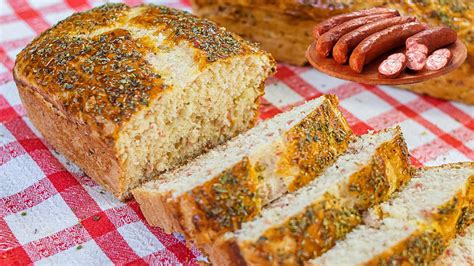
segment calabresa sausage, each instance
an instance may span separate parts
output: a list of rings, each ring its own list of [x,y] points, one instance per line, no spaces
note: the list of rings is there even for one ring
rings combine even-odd
[[[403,45],[407,38],[425,29],[426,26],[418,22],[407,23],[393,26],[379,32],[373,34],[366,38],[360,43],[357,45],[349,59],[349,65],[352,70],[358,73],[362,72],[364,66],[379,56],[393,49]]]
[[[351,51],[363,40],[369,36],[375,33],[385,29],[392,26],[416,21],[416,17],[394,17],[385,19],[362,26],[344,35],[338,40],[333,49],[333,56],[336,62],[340,64],[345,64],[349,58]]]
[[[391,55],[380,64],[378,70],[379,74],[383,77],[388,78],[395,78],[399,76],[404,70],[406,66],[407,62],[407,59],[404,53],[396,53]]]
[[[395,14],[387,13],[386,14],[372,15],[354,19],[350,20],[339,25],[328,31],[322,35],[320,37],[317,41],[316,48],[317,52],[321,55],[327,57],[329,56],[334,45],[341,37],[347,33],[352,31],[364,25],[383,19],[389,18],[395,16]]]
[[[441,48],[443,49],[439,49],[434,52],[427,58],[425,68],[428,70],[434,71],[439,70],[447,66],[451,60],[452,58],[452,54],[450,50],[446,48]]]
[[[399,15],[399,13],[397,10],[385,8],[376,7],[373,8],[357,11],[351,13],[334,16],[322,22],[315,27],[313,31],[313,35],[315,39],[318,39],[321,35],[325,33],[331,29],[347,21],[357,18],[371,15],[375,15],[379,14],[388,13]]]
[[[424,49],[427,55],[435,50],[453,43],[457,40],[457,33],[450,28],[445,26],[440,26],[442,27],[438,27],[427,29],[412,36],[406,40],[406,47],[407,51],[417,50]],[[424,46],[427,48],[420,48],[420,46]]]
[[[438,27],[427,29],[414,35],[406,40],[406,53],[408,60],[407,68],[416,71],[422,70],[427,62],[427,58],[428,54],[441,47],[454,43],[457,39],[457,35],[455,31],[447,27],[444,26]],[[438,67],[443,68],[442,64],[447,64],[443,58],[439,58],[435,56],[434,58],[430,59],[431,66],[427,67],[433,69]]]

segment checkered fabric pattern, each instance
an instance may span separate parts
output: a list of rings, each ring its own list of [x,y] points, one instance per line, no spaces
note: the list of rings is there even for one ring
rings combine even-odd
[[[204,259],[196,249],[189,249],[180,235],[168,235],[158,228],[151,228],[146,222],[135,201],[121,203],[49,146],[31,124],[21,104],[11,72],[16,54],[36,35],[76,11],[81,11],[101,4],[105,1],[79,0],[0,0],[0,265],[21,264],[129,264],[190,265]],[[336,94],[340,100],[340,106],[353,130],[358,134],[393,126],[399,124],[402,128],[415,165],[432,165],[450,162],[474,160],[474,107],[440,100],[385,86],[374,86],[352,83],[326,76],[308,67],[296,67],[279,64],[278,73],[268,81],[261,111],[262,119],[269,118],[291,107],[324,94]],[[149,0],[153,2],[180,8],[189,9],[188,1]],[[141,4],[141,0],[123,1],[130,5]]]

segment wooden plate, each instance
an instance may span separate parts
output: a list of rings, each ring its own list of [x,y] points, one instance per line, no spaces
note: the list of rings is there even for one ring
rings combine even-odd
[[[460,66],[465,60],[467,56],[467,50],[464,44],[458,39],[456,42],[446,47],[452,52],[453,57],[449,65],[437,71],[424,70],[416,72],[409,70],[408,69],[401,73],[399,77],[392,79],[380,77],[378,73],[378,67],[382,61],[395,52],[403,52],[405,47],[399,48],[381,56],[369,64],[365,66],[363,72],[359,74],[351,70],[348,64],[340,65],[331,57],[323,57],[316,52],[315,48],[316,42],[313,42],[308,48],[306,52],[306,57],[314,68],[326,74],[342,79],[362,83],[376,85],[392,85],[409,84],[421,82],[447,74]]]

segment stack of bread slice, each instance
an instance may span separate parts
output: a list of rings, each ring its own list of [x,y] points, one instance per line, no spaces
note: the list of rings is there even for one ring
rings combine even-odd
[[[428,261],[433,261],[441,254],[455,234],[457,229],[465,222],[463,218],[469,211],[470,199],[472,205],[472,186],[474,182],[474,163],[461,163],[423,169],[420,169],[407,186],[397,197],[369,211],[366,220],[366,224],[359,226],[349,233],[344,240],[337,243],[335,247],[315,260],[310,261],[309,265],[360,265],[364,264],[375,265],[404,265],[423,264]]]
[[[210,243],[223,233],[240,228],[241,223],[252,219],[258,214],[263,206],[289,191],[293,191],[314,179],[346,149],[352,133],[346,121],[337,106],[339,102],[335,96],[321,97],[261,123],[252,129],[184,166],[163,175],[160,180],[150,182],[132,192],[139,203],[144,214],[151,225],[163,227],[166,231],[176,231],[184,233],[200,243]]]
[[[407,147],[399,127],[368,133],[358,137],[353,135],[337,106],[339,102],[335,96],[327,95],[311,101],[266,121],[184,166],[162,175],[159,180],[149,182],[132,191],[149,223],[164,228],[166,232],[180,231],[206,253],[214,265],[327,265],[400,264],[404,265],[469,261],[469,251],[462,247],[472,239],[472,215],[474,207],[474,163],[463,163],[415,170],[410,164]],[[456,258],[442,254],[456,234],[460,234],[452,244],[452,253],[468,258]]]
[[[226,235],[216,243],[209,254],[212,261],[219,265],[227,265],[234,261],[242,259],[251,263],[258,264],[274,261],[279,264],[292,265],[300,264],[332,247],[336,241],[361,223],[363,214],[367,209],[387,199],[411,177],[406,150],[400,130],[396,128],[383,131],[377,134],[369,133],[359,138],[350,144],[346,152],[339,157],[336,162],[317,179],[294,193],[288,194],[277,200],[264,209],[260,217],[243,224],[241,229]]]

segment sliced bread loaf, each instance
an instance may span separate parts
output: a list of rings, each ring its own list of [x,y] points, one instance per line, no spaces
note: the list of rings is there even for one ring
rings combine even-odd
[[[433,262],[433,266],[470,266],[474,265],[474,224],[471,224],[466,230],[457,236],[449,245],[446,249],[441,256],[440,256]]]
[[[144,5],[132,7],[122,4],[107,4],[88,11],[74,14],[43,33],[32,41],[17,57],[13,72],[23,104],[32,123],[52,146],[77,165],[96,181],[122,199],[130,195],[130,190],[165,171],[182,164],[186,161],[254,126],[258,118],[259,98],[264,92],[264,80],[275,71],[275,62],[269,54],[212,22],[204,19],[200,19],[186,12],[164,6]]]
[[[307,260],[317,256],[333,246],[337,240],[343,237],[361,222],[363,212],[372,206],[386,200],[411,177],[411,169],[408,158],[406,145],[399,128],[382,131],[376,134],[370,133],[362,136],[350,144],[347,151],[329,168],[317,179],[294,193],[290,193],[275,201],[263,210],[261,216],[249,222],[242,224],[242,228],[232,233],[228,233],[218,240],[214,246],[204,249],[209,253],[211,261],[217,265],[232,265],[239,261],[257,265],[291,265],[302,264]]]
[[[424,169],[419,171],[402,192],[394,199],[386,203],[381,204],[378,211],[371,210],[369,218],[365,220],[366,224],[358,227],[343,240],[337,243],[336,246],[320,257],[310,261],[310,265],[425,265],[436,258],[444,249],[447,243],[453,236],[464,212],[469,211],[470,206],[469,201],[473,199],[472,187],[474,183],[474,163],[459,163]]]
[[[329,95],[316,99],[261,123],[254,128],[182,167],[162,175],[160,180],[150,182],[132,192],[149,223],[154,226],[160,226],[168,232],[177,231],[182,232],[199,243],[207,243],[224,232],[239,229],[241,223],[249,220],[259,213],[261,206],[291,190],[301,187],[313,179],[330,164],[346,149],[352,133],[347,123],[337,107],[338,101],[336,97]]]

